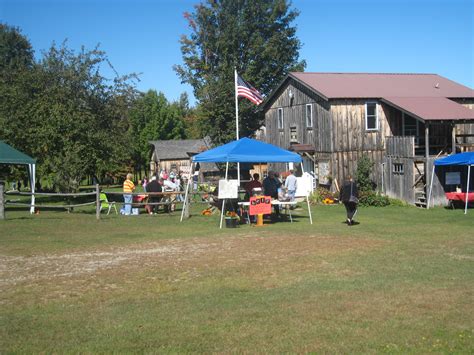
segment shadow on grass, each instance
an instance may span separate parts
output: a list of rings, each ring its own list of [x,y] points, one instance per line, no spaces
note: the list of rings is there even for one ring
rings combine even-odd
[[[360,225],[360,222],[354,221],[353,220],[351,224],[346,223],[348,222],[346,221],[342,221],[341,224],[344,224],[350,227]]]

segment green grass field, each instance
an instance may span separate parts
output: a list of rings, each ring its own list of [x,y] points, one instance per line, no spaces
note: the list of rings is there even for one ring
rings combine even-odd
[[[316,206],[313,212],[314,225],[309,225],[306,211],[296,211],[296,223],[282,222],[260,228],[244,225],[237,229],[218,229],[218,216],[200,216],[197,209],[189,220],[179,224],[179,214],[135,217],[109,216],[97,221],[93,213],[44,212],[34,217],[23,211],[7,211],[7,220],[0,222],[0,353],[127,352],[201,353],[220,352],[272,353],[291,352],[342,353],[474,353],[474,211],[450,210],[440,208],[425,210],[407,207],[361,208],[355,219],[361,223],[351,227],[344,224],[345,214],[342,206]]]

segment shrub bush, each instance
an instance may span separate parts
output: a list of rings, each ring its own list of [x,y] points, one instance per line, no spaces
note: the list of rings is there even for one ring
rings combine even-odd
[[[410,206],[406,201],[398,200],[400,199],[389,198],[390,205],[392,206],[403,207]]]
[[[368,156],[364,154],[357,162],[356,179],[358,185],[359,191],[369,191],[373,190],[373,184],[370,176],[374,163],[370,160]]]
[[[390,199],[386,196],[381,195],[373,191],[360,191],[359,194],[359,204],[363,206],[371,206],[384,207],[390,205]]]

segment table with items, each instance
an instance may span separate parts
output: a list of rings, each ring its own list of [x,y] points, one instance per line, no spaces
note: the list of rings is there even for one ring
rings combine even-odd
[[[459,202],[466,203],[466,193],[464,192],[446,192],[445,195],[448,200],[451,207],[454,208],[454,203]],[[468,203],[470,203],[474,202],[474,192],[468,192],[467,197]]]
[[[288,214],[290,218],[291,223],[293,222],[292,218],[291,209],[296,206],[297,202],[295,201],[281,201],[273,199],[270,201],[272,207],[276,205],[284,208],[286,214]],[[250,213],[249,213],[251,201],[244,201],[242,202],[238,202],[239,206],[246,211],[247,222],[250,224]]]

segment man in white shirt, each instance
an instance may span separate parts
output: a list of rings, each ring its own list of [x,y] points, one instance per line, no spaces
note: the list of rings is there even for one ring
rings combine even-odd
[[[295,195],[297,187],[297,179],[294,174],[294,172],[291,168],[290,173],[290,175],[286,178],[285,183],[285,188],[287,189],[288,193],[289,200],[292,202],[295,200]]]

